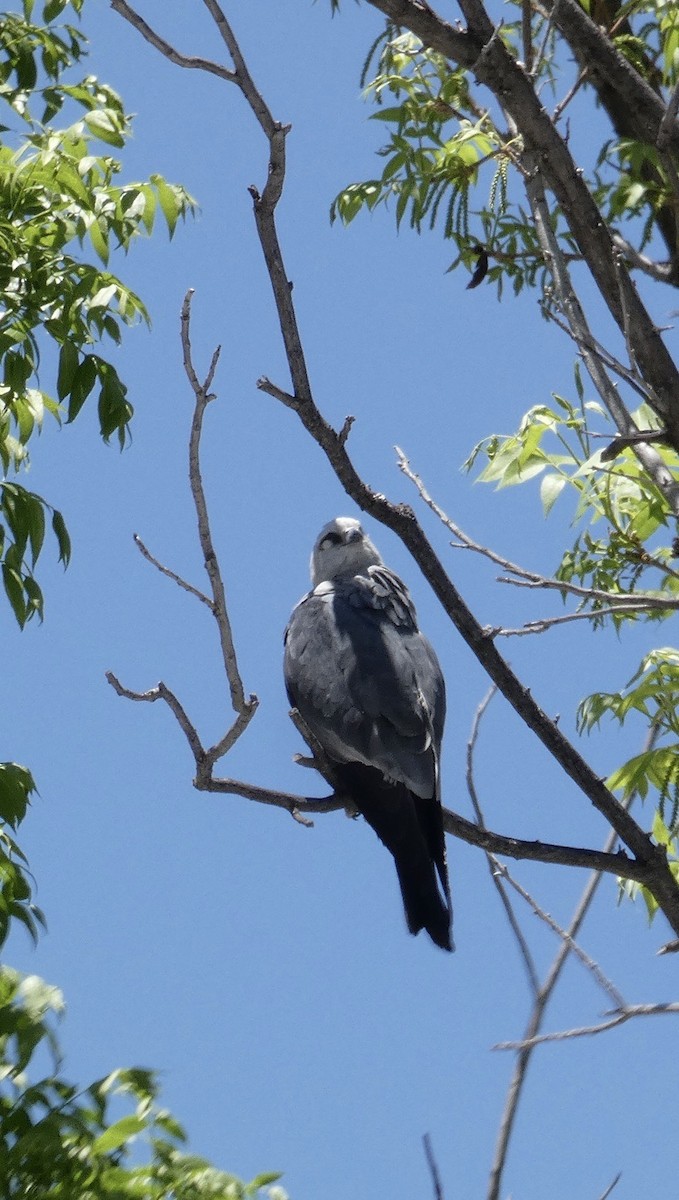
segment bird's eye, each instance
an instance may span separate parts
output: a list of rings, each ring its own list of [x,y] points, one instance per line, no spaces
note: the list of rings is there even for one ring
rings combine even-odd
[[[342,541],[341,535],[335,532],[331,532],[326,534],[321,544],[321,549],[326,549],[332,545],[339,545]]]

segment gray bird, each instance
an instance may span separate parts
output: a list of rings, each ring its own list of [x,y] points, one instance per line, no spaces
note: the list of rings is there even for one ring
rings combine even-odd
[[[285,633],[284,673],[288,697],[326,753],[341,791],[348,795],[394,857],[409,931],[414,934],[425,928],[436,945],[452,951],[451,906],[441,808],[439,758],[445,714],[445,684],[435,652],[419,630],[414,605],[403,582],[383,564],[383,559],[356,519],[340,516],[322,528],[311,557],[312,590],[295,606]]]

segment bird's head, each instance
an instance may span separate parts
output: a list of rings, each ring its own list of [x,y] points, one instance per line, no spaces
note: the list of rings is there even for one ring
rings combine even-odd
[[[315,543],[310,564],[312,582],[314,587],[324,581],[344,576],[352,576],[364,572],[369,566],[382,564],[383,560],[377,550],[363,530],[358,520],[350,517],[338,517],[323,527]]]

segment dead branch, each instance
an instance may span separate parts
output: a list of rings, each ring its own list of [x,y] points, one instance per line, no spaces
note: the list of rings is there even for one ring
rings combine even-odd
[[[632,1018],[643,1016],[675,1014],[679,1013],[679,1003],[672,1002],[664,1004],[646,1004],[632,1005],[613,1011],[608,1019],[596,1024],[539,1035],[533,1038],[515,1042],[504,1042],[496,1044],[492,1049],[521,1051],[550,1042],[555,1042],[595,1035],[609,1030],[625,1023]]]
[[[493,854],[487,851],[486,856],[491,878],[500,898],[526,972],[531,993],[536,996],[539,989],[539,979],[534,959],[520,926],[500,873],[494,868],[497,860]],[[467,745],[466,780],[467,788],[478,824],[482,828],[486,827],[474,777],[474,757],[482,720],[489,704],[496,692],[496,688],[490,688],[476,709]]]

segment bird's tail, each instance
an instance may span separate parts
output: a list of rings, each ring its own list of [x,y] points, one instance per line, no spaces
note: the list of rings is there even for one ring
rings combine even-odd
[[[452,915],[440,805],[435,797],[422,798],[414,794],[403,784],[386,781],[378,770],[358,764],[341,764],[336,771],[359,810],[394,858],[408,927],[412,935],[424,928],[435,943],[446,951],[454,949],[451,931]]]

